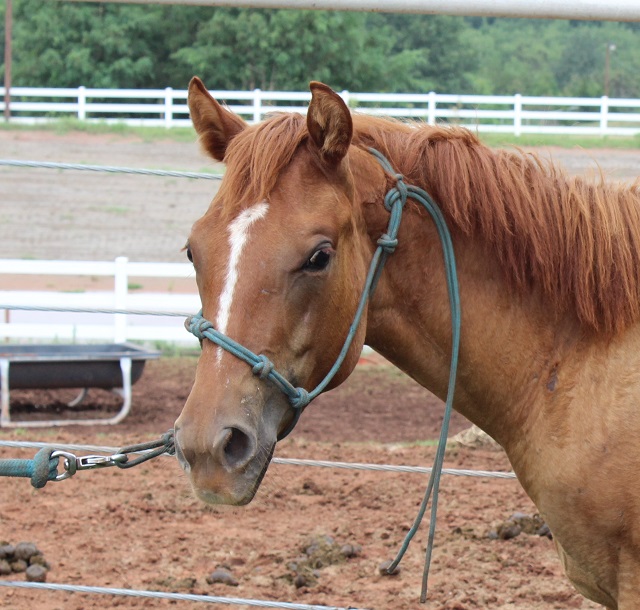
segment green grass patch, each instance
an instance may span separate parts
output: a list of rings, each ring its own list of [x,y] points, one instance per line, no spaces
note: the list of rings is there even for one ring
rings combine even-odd
[[[193,127],[173,127],[169,129],[162,127],[138,127],[130,126],[124,123],[114,123],[81,121],[75,118],[60,118],[47,123],[28,125],[12,122],[6,122],[0,121],[0,129],[7,131],[44,131],[51,132],[61,135],[76,132],[139,138],[144,141],[154,141],[165,140],[187,142],[194,142],[198,139]]]
[[[518,137],[511,134],[502,134],[480,133],[479,136],[482,142],[491,147],[545,147],[550,146],[568,149],[576,148],[591,149],[611,148],[620,149],[640,149],[640,136],[592,136],[570,135],[530,134],[524,134]]]
[[[193,358],[195,361],[200,355],[201,351],[199,346],[186,345],[181,343],[159,340],[151,341],[151,347],[156,350],[162,352],[163,359],[170,358]]]
[[[108,213],[116,215],[125,215],[129,213],[130,209],[124,206],[108,206],[100,209]]]
[[[197,137],[192,127],[140,127],[130,126],[123,123],[87,122],[72,118],[61,118],[45,124],[27,125],[0,121],[0,130],[48,131],[63,135],[74,132],[79,132],[137,138],[147,142],[164,140],[182,142],[196,142]],[[528,147],[555,146],[568,149],[573,148],[596,149],[601,148],[640,149],[640,135],[632,136],[600,136],[524,134],[518,137],[511,134],[480,133],[479,137],[487,145],[493,147],[510,147],[517,146]],[[206,167],[202,172],[212,172],[211,167]]]

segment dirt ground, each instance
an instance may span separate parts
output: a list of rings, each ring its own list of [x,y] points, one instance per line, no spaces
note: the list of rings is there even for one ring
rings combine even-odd
[[[416,513],[426,481],[425,475],[378,473],[272,464],[255,500],[245,508],[206,508],[193,499],[187,480],[173,459],[163,458],[128,471],[108,470],[79,473],[72,479],[35,492],[26,480],[4,480],[0,494],[0,543],[35,542],[51,565],[48,582],[208,594],[220,596],[375,609],[417,608],[426,535],[423,525],[396,577],[380,575],[378,565],[394,555]],[[0,167],[0,258],[107,260],[123,255],[137,261],[184,261],[182,248],[193,220],[203,213],[216,187],[213,182]],[[516,512],[533,514],[536,510],[517,482],[510,480],[445,476],[442,482],[438,529],[430,579],[430,608],[451,610],[500,609],[598,608],[578,595],[563,575],[552,542],[546,537],[522,534],[510,540],[492,539],[487,534]],[[378,357],[365,358],[345,385],[321,397],[308,408],[294,433],[277,446],[276,457],[285,457],[430,466],[442,416],[442,403]],[[149,362],[140,381],[135,385],[132,412],[124,422],[114,427],[0,430],[0,438],[119,446],[155,438],[172,426],[190,390],[196,363],[195,357],[165,358]],[[123,136],[0,131],[0,157],[7,158],[201,171],[211,167],[194,143],[150,142]],[[196,603],[0,588],[0,608],[15,610],[194,607]],[[593,172],[598,164],[606,174],[621,180],[635,180],[640,173],[640,153],[628,151],[567,151],[547,150],[573,173]],[[52,408],[58,412],[74,391],[12,392],[14,417],[38,418]],[[501,451],[452,447],[447,452],[445,467],[509,471],[509,462]],[[106,414],[118,408],[117,398],[93,389],[78,416]],[[229,571],[238,586],[207,582],[207,577],[219,566]],[[32,457],[34,450],[0,449],[0,457]],[[348,559],[326,542],[330,536],[338,550],[348,544],[361,549]],[[325,541],[325,554],[302,557],[314,541]],[[469,426],[462,416],[454,415],[451,434]],[[0,278],[3,289],[17,280]],[[1,579],[24,579],[22,574]]]
[[[416,513],[426,481],[426,475],[366,472],[272,464],[255,500],[245,508],[206,508],[193,498],[187,480],[173,459],[164,458],[128,471],[107,470],[79,473],[72,479],[34,491],[26,479],[5,479],[0,497],[0,542],[34,542],[51,565],[48,582],[166,591],[372,609],[417,608],[427,527],[423,525],[401,566],[401,573],[394,577],[379,575],[378,566],[394,556]],[[490,539],[488,533],[516,512],[535,514],[535,508],[515,480],[443,476],[436,543],[431,571],[429,608],[455,610],[482,608],[508,609],[598,608],[577,595],[563,576],[551,539],[524,533],[510,540]],[[443,410],[441,402],[380,358],[366,357],[343,386],[318,398],[303,414],[296,431],[278,445],[276,456],[380,464],[431,465],[435,450],[433,441],[438,436]],[[173,425],[192,384],[196,358],[167,358],[149,362],[135,387],[131,416],[115,427],[75,427],[60,429],[0,431],[0,439],[32,440],[117,446],[154,439]],[[0,588],[0,608],[15,610],[95,610],[107,607],[160,608],[171,606],[170,602]],[[448,450],[445,467],[509,472],[509,461],[501,451],[455,447]],[[13,391],[16,417],[35,418],[54,403],[60,416],[61,401],[73,397],[73,391]],[[328,549],[304,563],[300,558],[313,542],[330,537],[338,550],[346,544],[362,548],[357,556],[346,559]],[[91,390],[83,416],[100,416],[117,410],[117,400],[102,390]],[[239,585],[208,584],[206,578],[221,565],[230,572]],[[0,457],[32,457],[36,450],[1,449]],[[452,434],[466,428],[469,423],[456,413],[451,424]],[[296,578],[310,576],[310,580],[296,587]],[[179,602],[178,608],[196,607],[197,603]]]

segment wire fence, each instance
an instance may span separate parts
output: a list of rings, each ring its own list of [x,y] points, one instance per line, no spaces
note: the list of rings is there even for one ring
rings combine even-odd
[[[360,610],[352,607],[346,608],[342,607],[302,604],[286,602],[226,597],[192,594],[129,589],[76,585],[14,581],[0,581],[0,586],[5,587],[58,591],[63,591],[73,593],[82,593],[143,598],[165,599],[175,602],[179,601],[198,602],[213,604],[235,605],[264,608],[281,608],[287,610]]]
[[[417,474],[430,474],[432,469],[428,467],[386,464],[357,463],[349,462],[274,457],[271,462],[275,464],[294,466],[317,467],[367,471],[408,473]],[[0,440],[0,447],[25,449],[27,448],[40,449],[44,447],[50,447],[63,450],[96,452],[108,454],[114,454],[119,450],[115,447],[88,445],[48,443],[29,441],[18,441]],[[447,475],[485,478],[516,479],[515,473],[511,472],[443,468],[442,473]]]
[[[0,159],[0,166],[19,167],[47,169],[89,171],[107,173],[120,173],[136,175],[149,175],[163,177],[171,177],[214,180],[220,181],[224,175],[218,174],[191,172],[172,170],[167,170],[136,168],[82,164],[35,161],[25,160]]]

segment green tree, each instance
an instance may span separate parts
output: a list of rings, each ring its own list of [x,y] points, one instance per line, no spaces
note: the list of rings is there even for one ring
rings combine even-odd
[[[476,44],[476,40],[468,35],[470,28],[463,18],[444,16],[387,14],[379,16],[386,25],[386,35],[393,40],[392,53],[392,61],[402,66],[402,72],[396,72],[391,91],[416,91],[421,92],[433,90],[443,93],[466,93],[472,90],[472,75],[478,67]]]
[[[147,6],[30,0],[14,0],[13,53],[13,84],[27,86],[131,88],[184,88],[192,75],[199,74],[212,89],[306,90],[309,80],[320,80],[339,90],[395,92],[420,92],[545,95],[596,96],[603,95],[606,45],[615,44],[609,67],[610,96],[615,97],[640,97],[640,52],[638,24],[607,22],[481,18],[293,10],[269,10],[153,5]],[[5,3],[0,3],[0,29],[4,24]],[[4,43],[4,32],[0,30],[0,43]]]
[[[527,95],[554,95],[558,93],[554,70],[560,50],[561,30],[566,26],[566,22],[554,22],[538,20],[508,19],[500,19],[484,25],[473,33],[478,51],[479,68],[474,77],[476,92],[484,94],[509,95],[516,93]]]
[[[221,89],[306,89],[310,80],[321,80],[339,89],[346,88],[358,90],[381,86],[388,74],[384,69],[384,61],[389,49],[389,42],[376,37],[366,23],[367,16],[362,13],[311,11],[230,9],[215,9],[213,17],[200,26],[193,43],[176,51],[173,56],[184,68],[200,75],[210,87]]]
[[[197,18],[202,9],[171,7],[149,7],[108,4],[82,4],[33,0],[14,0],[13,53],[13,81],[15,85],[32,86],[52,86],[127,87],[135,88],[166,86],[169,79],[176,77],[171,65],[169,43],[178,46],[189,41],[187,32],[198,23]]]
[[[607,47],[610,47],[609,78],[609,96],[614,97],[640,97],[640,83],[637,76],[640,70],[640,45],[638,45],[638,32],[625,24],[615,23],[592,23],[574,27],[567,35],[564,49],[556,68],[556,77],[562,94],[574,96],[599,96],[604,94]]]

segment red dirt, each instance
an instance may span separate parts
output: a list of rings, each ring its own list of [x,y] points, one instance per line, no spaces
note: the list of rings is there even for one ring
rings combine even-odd
[[[194,500],[185,477],[173,459],[161,459],[128,471],[108,470],[78,473],[73,479],[34,492],[27,480],[4,479],[0,503],[0,541],[36,543],[52,566],[48,582],[208,594],[220,596],[378,609],[417,607],[427,527],[422,528],[404,560],[399,577],[380,576],[377,566],[393,556],[416,512],[426,481],[425,475],[376,473],[272,464],[255,500],[247,508],[206,507]],[[513,540],[489,540],[487,532],[516,512],[532,513],[536,511],[516,481],[445,476],[442,482],[438,528],[430,581],[430,608],[457,610],[480,608],[598,608],[576,594],[564,577],[550,539],[522,534]],[[275,456],[359,462],[430,465],[434,455],[434,443],[420,443],[438,437],[443,403],[375,355],[366,359],[343,386],[322,396],[307,409],[294,433],[279,445]],[[191,387],[196,359],[183,357],[150,361],[135,388],[131,416],[115,427],[79,427],[38,430],[0,430],[0,439],[36,440],[117,446],[155,438],[172,426]],[[172,605],[167,601],[0,588],[0,609],[25,610],[128,608],[160,608]],[[314,583],[296,589],[292,565],[313,538],[331,536],[338,545],[361,545],[361,555],[319,569]],[[457,448],[448,450],[445,467],[509,471],[510,465],[502,452]],[[14,391],[11,396],[22,405],[72,398],[73,393]],[[87,406],[92,417],[117,408],[117,401],[101,390],[91,390]],[[219,565],[228,567],[240,585],[207,584],[206,578]],[[0,457],[31,457],[36,450],[2,449]],[[456,413],[451,428],[453,434],[469,424]],[[178,608],[196,607],[197,603],[179,602]],[[21,408],[15,414],[33,418]]]

